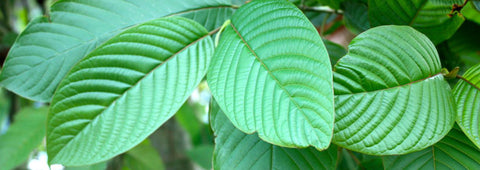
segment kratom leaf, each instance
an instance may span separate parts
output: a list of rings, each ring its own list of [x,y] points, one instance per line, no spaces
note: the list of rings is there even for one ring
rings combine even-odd
[[[64,78],[73,65],[97,47],[113,36],[133,26],[158,18],[169,15],[179,15],[189,17],[199,22],[211,31],[222,24],[234,12],[235,4],[242,4],[237,0],[160,0],[72,0],[62,0],[52,6],[49,18],[38,18],[30,23],[27,28],[23,31],[10,51],[4,65],[0,80],[0,85],[24,97],[34,100],[49,102],[60,81]]]
[[[220,109],[217,104],[213,101],[211,108],[211,113],[210,117],[212,128],[216,136],[215,141],[216,144],[213,159],[214,169],[241,169],[283,169],[287,170],[296,169],[334,169],[337,161],[337,148],[335,145],[331,145],[328,149],[320,152],[312,147],[302,149],[288,148],[284,148],[264,142],[255,134],[246,134],[235,128],[225,115]]]
[[[478,43],[480,38],[480,34],[478,34],[478,30],[480,30],[480,24],[467,20],[462,25],[459,29],[447,42],[449,47],[453,53],[457,54],[460,58],[460,60],[456,57],[451,57],[458,62],[461,62],[465,65],[460,65],[460,69],[467,69],[479,63],[480,63],[480,44]],[[480,16],[480,13],[477,14]]]
[[[123,169],[138,170],[161,170],[165,169],[162,160],[159,155],[155,148],[151,145],[149,140],[145,140],[145,141],[141,143],[124,154],[122,158],[123,158],[125,168]]]
[[[380,26],[368,30],[353,39],[346,56],[339,60],[334,69],[334,80],[336,112],[334,137],[333,142],[344,148],[368,154],[376,155],[403,154],[421,150],[435,143],[448,133],[455,121],[455,113],[450,89],[441,72],[440,62],[436,49],[426,36],[408,26]]]
[[[467,5],[462,8],[461,12],[465,17],[467,19],[476,22],[478,24],[480,24],[480,11],[478,10],[477,9],[473,3],[475,1],[470,1]],[[476,2],[480,3],[480,1],[478,1]]]
[[[462,132],[458,127],[454,127],[445,138],[433,146],[421,151],[399,156],[387,156],[382,159],[387,170],[400,169],[432,169],[445,170],[449,169],[454,170],[467,170],[480,169],[480,151]]]
[[[191,20],[178,17],[170,17],[151,21],[132,28],[116,36],[98,48],[74,66],[61,83],[53,98],[48,120],[47,137],[47,147],[50,163],[58,163],[70,166],[85,165],[103,161],[128,150],[142,141],[150,134],[173,115],[178,110],[205,75],[213,52],[213,42],[210,36],[213,32],[209,33],[199,24]]]
[[[45,136],[45,125],[47,114],[48,108],[41,108],[37,109],[33,108],[25,108],[20,111],[15,117],[15,121],[8,129],[6,133],[0,136],[0,162],[1,168],[7,170],[12,169],[21,164],[25,162],[28,158],[31,152],[41,144]]]
[[[345,25],[352,33],[357,34],[358,34],[370,28],[370,24],[368,20],[368,8],[366,4],[359,2],[354,1],[356,0],[349,0],[343,3],[345,7],[344,13],[344,17],[343,19],[345,23]]]
[[[221,35],[220,43],[217,48],[208,73],[207,80],[213,95],[222,109],[236,127],[247,133],[258,132],[260,138],[276,145],[292,147],[306,147],[311,145],[320,150],[328,148],[332,135],[334,112],[331,67],[327,52],[318,33],[305,16],[293,5],[286,1],[268,0],[260,0],[251,2],[241,7],[234,15],[231,22],[226,28]]]
[[[432,41],[437,44],[451,37],[461,25],[465,19],[463,16],[457,13],[452,13],[452,6],[455,4],[463,5],[463,0],[448,0],[450,1],[441,0],[369,0],[369,19],[372,27],[382,25],[408,25],[413,27],[426,35]]]
[[[456,85],[453,92],[457,105],[457,123],[465,133],[468,138],[480,149],[480,122],[479,124],[480,116],[480,64],[477,65],[467,70],[463,77]]]

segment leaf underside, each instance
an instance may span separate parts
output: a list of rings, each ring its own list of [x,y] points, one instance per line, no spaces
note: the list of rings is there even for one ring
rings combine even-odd
[[[287,170],[296,169],[335,169],[337,158],[337,146],[331,145],[327,150],[321,151],[321,152],[312,147],[302,149],[288,148],[284,148],[267,143],[263,141],[255,134],[248,135],[237,129],[232,124],[214,101],[212,102],[210,116],[212,128],[216,136],[215,141],[216,144],[213,159],[214,169],[272,169],[283,169]]]
[[[222,109],[237,128],[247,133],[257,132],[263,140],[277,145],[291,147],[306,147],[311,145],[321,150],[329,146],[332,134],[333,124],[333,96],[331,68],[327,52],[319,35],[307,18],[293,5],[285,1],[266,0],[268,1],[253,1],[241,7],[234,15],[231,22],[222,33],[219,45],[216,50],[207,76],[207,80],[213,95]]]
[[[38,101],[49,102],[60,82],[72,67],[76,63],[97,47],[113,36],[133,26],[165,16],[178,15],[193,19],[205,26],[209,31],[218,27],[235,12],[233,5],[242,3],[238,0],[218,0],[213,2],[209,0],[197,0],[193,1],[187,0],[101,0],[62,0],[52,6],[49,18],[38,18],[29,24],[26,30],[22,32],[10,51],[4,65],[0,79],[0,85],[18,94],[23,97]]]
[[[351,150],[374,155],[403,154],[420,150],[434,144],[447,134],[453,125],[455,118],[454,109],[450,88],[440,72],[441,68],[439,57],[433,44],[422,34],[407,26],[381,26],[366,31],[355,38],[349,46],[349,53],[339,61],[334,68],[334,79],[336,114],[335,120],[334,143]]]
[[[399,169],[438,169],[445,170],[443,169],[460,170],[464,169],[467,170],[480,169],[480,151],[462,132],[458,127],[454,127],[447,136],[433,146],[421,151],[399,156],[386,156],[382,158],[386,169],[390,170]]]
[[[480,149],[480,64],[477,65],[469,69],[463,76],[464,79],[459,80],[459,81],[455,87],[453,92],[457,105],[457,123],[474,144]]]
[[[53,98],[48,120],[47,137],[47,147],[50,163],[59,163],[72,166],[90,164],[106,160],[135,146],[167,120],[178,110],[205,75],[214,48],[212,40],[205,28],[191,20],[178,17],[169,17],[151,21],[132,28],[118,35],[99,47],[75,66],[61,83]]]

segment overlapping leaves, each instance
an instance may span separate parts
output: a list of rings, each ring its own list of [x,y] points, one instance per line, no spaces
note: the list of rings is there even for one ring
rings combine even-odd
[[[53,98],[48,120],[47,137],[47,147],[50,163],[61,163],[65,165],[81,165],[94,163],[106,160],[131,148],[138,144],[174,114],[202,79],[206,73],[213,50],[213,42],[208,32],[199,24],[191,20],[178,17],[170,17],[151,21],[132,28],[116,36],[98,48],[74,66],[60,85]]]
[[[407,26],[380,26],[364,32],[354,39],[350,45],[348,54],[339,61],[334,68],[334,79],[336,114],[335,121],[334,143],[351,150],[376,155],[401,154],[421,150],[435,143],[448,133],[455,120],[455,113],[450,88],[440,72],[441,68],[437,52],[433,44],[422,34]]]
[[[286,1],[268,0],[260,0],[251,2],[241,7],[233,16],[231,22],[222,33],[221,38],[208,73],[207,80],[213,95],[222,109],[235,126],[246,133],[252,133],[257,131],[261,139],[282,146],[299,147],[314,146],[318,149],[325,149],[329,146],[332,134],[333,124],[333,94],[331,68],[327,52],[318,33],[306,17],[293,5]]]
[[[447,1],[443,0],[400,0],[402,1],[394,0],[369,0],[369,19],[372,26],[387,25],[408,25],[413,27],[426,35],[436,44],[437,44],[451,37],[461,25],[465,19],[462,15],[457,12],[452,10],[454,4],[462,5],[464,1],[462,0],[451,0]]]
[[[6,60],[0,78],[0,84],[10,90],[24,97],[34,100],[49,102],[57,86],[74,64],[108,39],[128,28],[145,22],[154,19],[170,15],[179,15],[191,18],[205,26],[208,30],[212,30],[219,26],[233,14],[235,6],[242,4],[242,0],[154,0],[66,0],[55,3],[51,8],[50,17],[39,18],[31,22],[12,47]]]
[[[464,74],[462,79],[458,82],[454,88],[454,94],[457,105],[457,121],[460,127],[475,145],[480,148],[480,91],[480,64],[478,64],[471,68]]]
[[[213,159],[214,169],[283,169],[287,170],[294,169],[335,169],[337,158],[337,147],[333,145],[321,152],[311,147],[302,149],[284,148],[267,143],[263,141],[255,134],[246,134],[235,128],[218,106],[214,100],[211,106],[210,119],[212,127],[216,136],[215,141],[216,144]]]

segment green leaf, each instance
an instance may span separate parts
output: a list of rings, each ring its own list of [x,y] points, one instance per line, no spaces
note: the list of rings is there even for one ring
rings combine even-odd
[[[337,63],[337,61],[347,53],[347,50],[343,47],[340,45],[326,39],[323,39],[323,43],[324,43],[328,52],[330,59],[330,60],[332,67]]]
[[[65,170],[106,170],[107,168],[107,162],[101,162],[99,163],[98,163],[91,165],[75,167],[65,167]]]
[[[463,4],[463,0],[451,0],[447,1],[443,0],[404,0],[400,1],[396,0],[369,0],[369,19],[372,27],[382,25],[408,25],[413,27],[423,33],[428,37],[436,44],[448,39],[452,36],[465,20],[463,16],[457,13],[451,13],[453,4]]]
[[[30,153],[41,144],[45,136],[45,125],[47,114],[48,108],[41,108],[37,109],[31,108],[25,108],[20,111],[15,117],[15,121],[8,129],[6,133],[0,136],[0,164],[3,169],[12,169],[21,164],[25,162],[28,158]]]
[[[368,154],[376,155],[403,154],[421,150],[435,143],[448,133],[455,121],[455,112],[450,88],[442,74],[438,54],[434,46],[426,36],[408,26],[380,26],[368,30],[353,39],[350,45],[348,54],[339,61],[334,68],[334,80],[336,112],[334,137],[333,142],[344,148]]]
[[[197,144],[201,142],[201,130],[202,132],[204,126],[197,117],[193,107],[187,102],[185,102],[175,115],[175,119],[179,124],[189,135],[191,139],[193,144]]]
[[[187,152],[187,154],[190,159],[191,160],[199,165],[203,168],[208,170],[211,169],[212,169],[212,160],[214,148],[214,146],[210,144],[204,144],[206,145],[202,145],[195,147]]]
[[[316,0],[322,5],[329,6],[331,8],[335,9],[339,9],[340,7],[340,5],[343,0]]]
[[[448,45],[453,53],[460,55],[460,61],[466,66],[461,66],[461,68],[467,69],[479,63],[480,63],[480,45],[478,40],[480,39],[480,34],[478,34],[478,30],[480,30],[480,24],[467,20],[453,36],[447,41]],[[457,61],[458,63],[458,58],[455,58]]]
[[[216,136],[215,141],[216,144],[213,159],[214,169],[283,169],[287,170],[294,169],[334,169],[337,161],[337,147],[333,145],[326,150],[320,152],[312,147],[302,149],[288,148],[284,148],[264,142],[255,134],[246,134],[235,128],[218,106],[214,100],[211,106],[211,113],[210,117],[212,128]]]
[[[207,80],[213,95],[222,109],[235,126],[246,133],[258,132],[261,139],[277,145],[292,147],[306,147],[311,145],[320,150],[328,148],[332,135],[334,112],[331,67],[327,52],[318,33],[305,16],[293,5],[285,1],[265,0],[251,2],[241,7],[234,15],[231,22],[222,33],[220,43],[217,48],[208,73]]]
[[[475,9],[479,12],[480,12],[480,1],[476,0],[472,0],[471,3]]]
[[[475,1],[470,1],[467,5],[462,8],[461,12],[465,17],[467,19],[476,22],[478,24],[480,24],[480,10],[479,12],[473,3]],[[478,2],[480,2],[479,0]]]
[[[368,20],[368,8],[366,4],[352,0],[347,1],[342,4],[345,6],[344,14],[344,18],[343,19],[347,28],[354,34],[358,34],[370,28],[370,24]]]
[[[129,28],[148,21],[165,16],[178,15],[192,18],[203,25],[210,31],[218,27],[234,13],[235,4],[239,4],[240,0],[218,0],[214,1],[208,0],[120,0],[62,0],[52,6],[50,18],[38,18],[29,24],[25,31],[23,31],[10,51],[4,65],[0,80],[0,85],[24,97],[34,100],[49,102],[55,90],[72,66],[97,47],[113,36]]]
[[[149,140],[145,140],[145,141],[141,143],[127,152],[123,155],[124,165],[127,168],[133,170],[161,170],[165,169],[162,160],[157,152],[153,146],[151,145]]]
[[[384,163],[386,170],[395,169],[439,169],[443,170],[448,169],[457,170],[466,169],[480,169],[480,150],[472,143],[467,138],[458,127],[454,127],[451,131],[445,138],[433,146],[421,151],[405,155],[397,156],[387,156],[383,158]]]
[[[477,65],[467,70],[463,77],[456,85],[453,92],[457,105],[457,123],[465,133],[468,138],[480,149],[480,123],[477,121],[480,120],[480,64]]]
[[[151,21],[132,28],[118,35],[105,43],[79,62],[67,75],[60,85],[53,98],[48,121],[47,138],[47,147],[50,163],[59,163],[68,166],[74,166],[90,164],[103,161],[128,150],[142,141],[177,111],[200,82],[206,73],[214,47],[210,34],[199,24],[191,20],[178,17],[169,17]]]

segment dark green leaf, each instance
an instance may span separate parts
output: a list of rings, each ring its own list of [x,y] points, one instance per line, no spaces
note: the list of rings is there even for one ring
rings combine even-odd
[[[267,0],[253,1],[241,7],[234,15],[231,22],[226,28],[222,34],[208,73],[207,80],[213,95],[222,109],[235,126],[247,133],[257,132],[262,139],[280,146],[297,147],[306,147],[311,145],[320,150],[325,149],[329,146],[332,134],[334,114],[331,68],[327,52],[317,31],[304,15],[293,5],[285,1]]]
[[[450,0],[448,1],[442,0],[369,0],[369,19],[372,26],[387,25],[408,25],[413,27],[426,35],[436,44],[448,39],[452,36],[464,21],[464,17],[457,13],[452,13],[452,6],[455,4],[463,5],[463,0]]]
[[[208,32],[199,24],[191,20],[179,17],[169,17],[150,21],[129,29],[108,41],[79,62],[67,75],[60,85],[53,98],[48,121],[47,138],[47,147],[50,163],[59,163],[68,166],[79,166],[104,161],[130,149],[142,141],[168,119],[173,116],[200,82],[206,73],[214,48],[213,42]]]
[[[222,170],[223,169],[276,169],[280,170],[303,169],[334,169],[337,161],[337,148],[335,145],[331,145],[328,149],[321,152],[311,147],[302,149],[284,148],[264,142],[255,134],[248,135],[237,129],[232,124],[221,110],[217,104],[213,101],[211,108],[211,114],[210,116],[212,128],[216,136],[215,141],[216,144],[213,159],[214,169]]]
[[[444,170],[448,169],[455,170],[461,170],[463,169],[468,170],[480,169],[480,150],[472,143],[467,138],[458,127],[454,127],[451,131],[445,138],[433,146],[421,151],[399,156],[387,156],[383,158],[385,167],[387,170],[394,169],[433,169]]]
[[[343,3],[345,9],[344,12],[344,21],[346,26],[352,33],[357,34],[358,34],[370,28],[370,24],[368,20],[368,8],[366,4],[358,2],[351,0],[347,1]]]
[[[123,155],[124,166],[128,169],[133,170],[161,170],[165,169],[162,160],[157,152],[154,147],[150,144],[149,140],[145,140],[145,141],[141,143],[127,152]]]
[[[336,114],[334,138],[333,142],[344,148],[368,154],[377,155],[403,154],[421,150],[435,143],[445,136],[454,124],[455,114],[450,88],[442,75],[440,61],[435,47],[426,36],[408,26],[380,26],[368,30],[356,37],[349,46],[349,53],[337,62],[334,69],[334,79]]]
[[[341,57],[345,56],[345,55],[347,52],[347,50],[343,47],[340,45],[326,39],[323,39],[323,41],[325,45],[329,55],[331,64],[332,66],[333,67]]]
[[[196,147],[195,147],[187,152],[188,157],[194,162],[201,166],[203,168],[209,170],[207,169],[212,169],[212,162],[214,147],[213,145],[201,145]]]

